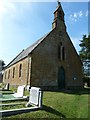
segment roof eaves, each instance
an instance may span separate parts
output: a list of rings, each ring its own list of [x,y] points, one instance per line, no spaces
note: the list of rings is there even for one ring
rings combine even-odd
[[[26,57],[31,54],[31,51],[32,53],[34,49],[47,37],[53,30],[50,31],[50,32],[46,34],[38,40],[33,44],[24,50],[22,50],[10,63],[5,67],[7,68],[11,66],[12,65],[13,65]],[[20,55],[21,55],[21,56],[20,57]]]
[[[6,67],[6,68],[18,57],[24,50],[24,49],[12,60]]]

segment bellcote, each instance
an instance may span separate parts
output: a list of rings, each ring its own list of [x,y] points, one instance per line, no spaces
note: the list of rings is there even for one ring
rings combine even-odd
[[[61,24],[63,22],[64,24],[64,13],[60,2],[58,0],[58,6],[57,6],[55,11],[54,12],[54,20],[52,24],[52,29],[53,29],[58,26],[58,25],[61,21]]]

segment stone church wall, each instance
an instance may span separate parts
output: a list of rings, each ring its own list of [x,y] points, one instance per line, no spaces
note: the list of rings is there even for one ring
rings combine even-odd
[[[67,51],[66,55],[67,53],[67,73],[66,71],[67,77],[67,85],[69,89],[69,86],[73,88],[76,87],[83,87],[83,81],[82,77],[83,79],[82,68],[82,64],[78,55],[77,54],[75,49],[69,37],[68,36],[67,34],[67,46],[66,44],[67,48],[66,46],[67,49],[66,53]]]
[[[43,88],[48,86],[49,87],[56,87],[57,85],[57,79],[58,63],[57,47],[57,43],[55,39],[55,32],[53,31],[45,38],[46,39],[42,41],[33,52],[32,55],[32,65],[31,72],[32,70],[31,82],[31,86],[42,86]]]
[[[3,79],[4,83],[10,83],[10,85],[26,85],[27,83],[30,84],[30,67],[31,59],[30,58],[26,58],[13,65],[5,70]],[[19,71],[20,63],[22,65],[21,76],[20,78],[19,74]],[[15,68],[14,78],[13,76],[13,68]],[[10,69],[10,77],[8,76],[9,72]]]
[[[52,86],[52,89],[56,87],[57,89],[58,87],[58,68],[62,66],[65,70],[65,86],[66,88],[75,87],[81,87],[83,86],[82,79],[82,66],[79,57],[76,52],[66,32],[59,33],[61,32],[55,29],[45,38],[45,39],[34,51],[32,55],[32,69],[31,85],[37,86],[41,86],[49,88],[49,87],[51,88]],[[62,44],[65,48],[65,59],[64,61],[60,61],[58,58],[58,46],[62,41]]]
[[[76,52],[70,40],[70,39],[66,33],[67,32],[60,32],[59,30],[55,29],[54,29],[38,46],[34,49],[30,56],[24,59],[13,65],[5,70],[3,79],[4,81],[4,83],[9,83],[12,85],[18,85],[29,84],[32,86],[39,86],[43,88],[49,89],[58,89],[58,71],[59,67],[63,67],[65,71],[65,87],[68,88],[78,87],[83,86],[82,77],[82,66],[79,57]],[[58,46],[61,44],[61,42],[65,49],[65,60],[59,60],[58,55]],[[21,63],[22,65],[22,74],[20,78],[19,76],[19,68]],[[15,75],[13,79],[13,69],[15,66]],[[8,75],[10,69],[10,76],[8,79]],[[6,73],[6,77],[5,79],[5,75]]]
[[[54,20],[52,26],[53,30],[47,35],[47,37],[42,40],[40,44],[33,44],[37,46],[35,46],[34,50],[31,51],[30,56],[18,62],[5,70],[4,77],[4,81],[5,83],[9,83],[13,85],[18,85],[29,84],[32,86],[36,86],[48,89],[51,88],[52,90],[55,88],[57,89],[60,84],[61,81],[58,80],[63,80],[63,79],[60,78],[62,75],[60,71],[61,69],[59,68],[62,68],[63,72],[64,81],[65,88],[69,89],[69,88],[73,87],[71,88],[78,86],[76,87],[81,87],[83,86],[82,73],[82,65],[79,56],[78,56],[74,47],[67,33],[64,18],[64,13],[61,6],[60,2],[58,2],[58,6],[54,13]],[[13,69],[15,66],[15,75],[13,78]],[[19,75],[20,71],[20,67],[22,72],[21,77]],[[10,73],[10,74],[8,78],[9,71]],[[29,51],[28,52],[29,54]],[[21,64],[21,67],[20,66]]]

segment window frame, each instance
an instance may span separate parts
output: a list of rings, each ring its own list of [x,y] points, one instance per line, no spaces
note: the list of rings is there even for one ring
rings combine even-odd
[[[14,79],[15,75],[15,67],[13,67],[13,74],[12,76]]]
[[[5,71],[5,80],[7,77],[7,71]]]
[[[58,46],[58,58],[60,61],[64,61],[65,59],[65,48],[62,44],[62,42],[60,42],[60,44]]]
[[[19,67],[19,77],[23,76],[22,75],[22,64],[20,64]]]
[[[8,80],[10,77],[10,70],[9,68],[8,75]]]

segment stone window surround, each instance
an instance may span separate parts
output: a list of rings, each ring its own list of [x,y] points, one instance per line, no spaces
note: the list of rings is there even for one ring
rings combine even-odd
[[[5,80],[7,77],[7,70],[5,73]]]
[[[19,77],[23,76],[22,75],[22,64],[20,62],[19,69]]]
[[[8,75],[8,80],[10,77],[10,70],[9,68]]]
[[[12,76],[14,79],[15,75],[15,67],[13,67],[13,76]]]
[[[58,56],[59,60],[62,60],[60,61],[65,60],[65,48],[62,44],[62,43],[61,41],[58,47]]]

